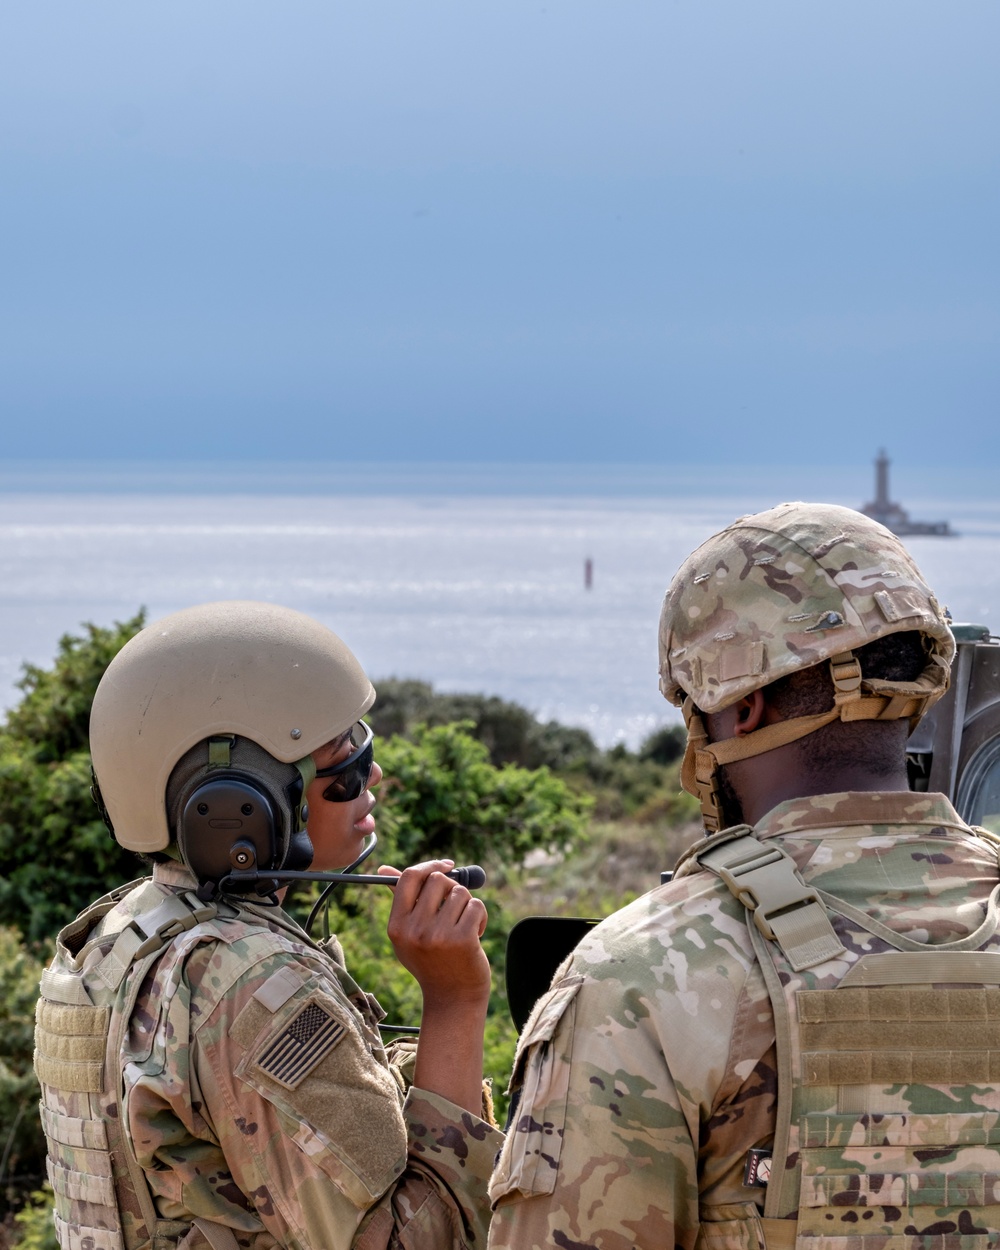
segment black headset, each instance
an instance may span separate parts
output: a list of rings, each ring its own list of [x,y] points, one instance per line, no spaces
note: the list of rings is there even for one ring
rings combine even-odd
[[[234,771],[221,776],[216,775],[196,786],[185,802],[178,821],[177,840],[183,859],[200,880],[217,882],[234,870],[264,870],[278,866],[280,843],[277,815],[270,797],[256,780]]]
[[[260,778],[236,769],[215,769],[191,790],[184,801],[177,823],[176,838],[183,859],[202,883],[215,885],[234,872],[263,873],[273,870],[303,870],[310,865],[314,851],[306,829],[308,810],[302,799],[303,779],[298,775],[284,789],[293,827],[285,834],[283,813]],[[277,884],[266,878],[247,884],[245,891],[262,895],[272,893]]]

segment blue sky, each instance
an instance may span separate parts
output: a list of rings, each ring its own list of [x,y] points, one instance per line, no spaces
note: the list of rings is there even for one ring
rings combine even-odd
[[[1000,7],[994,1],[840,0],[838,4],[575,0],[335,4],[328,0],[179,0],[157,4],[12,1],[0,11],[0,403],[4,459],[460,461],[851,464],[886,444],[899,465],[1000,464]]]

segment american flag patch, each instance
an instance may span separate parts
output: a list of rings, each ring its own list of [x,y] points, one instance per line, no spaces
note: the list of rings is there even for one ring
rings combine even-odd
[[[342,1039],[346,1032],[346,1026],[318,1003],[313,1002],[306,1005],[290,1022],[280,1035],[270,1044],[257,1061],[257,1067],[273,1079],[288,1088],[295,1088]]]

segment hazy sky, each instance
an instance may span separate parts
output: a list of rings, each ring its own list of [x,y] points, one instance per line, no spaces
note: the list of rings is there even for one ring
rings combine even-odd
[[[900,464],[1000,464],[1000,6],[995,1],[612,0],[419,0],[208,0],[149,3],[8,0],[0,11],[0,457],[377,460],[866,463],[884,442]]]

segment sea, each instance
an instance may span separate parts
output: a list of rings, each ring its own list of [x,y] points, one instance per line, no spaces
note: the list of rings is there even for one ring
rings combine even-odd
[[[420,678],[445,691],[480,692],[518,701],[542,718],[585,727],[603,747],[620,741],[634,748],[653,730],[679,718],[657,690],[656,629],[662,594],[679,563],[700,542],[735,517],[787,499],[812,498],[857,507],[873,493],[867,465],[778,467],[623,465],[405,465],[352,463],[188,465],[0,464],[0,709],[17,702],[24,663],[51,664],[61,636],[79,634],[83,622],[108,625],[145,609],[151,619],[205,600],[249,598],[284,603],[317,617],[345,639],[373,678]],[[917,519],[950,521],[955,538],[911,537],[906,543],[955,620],[978,621],[1000,633],[1000,503],[987,470],[947,471],[929,466],[894,471],[893,493]]]

